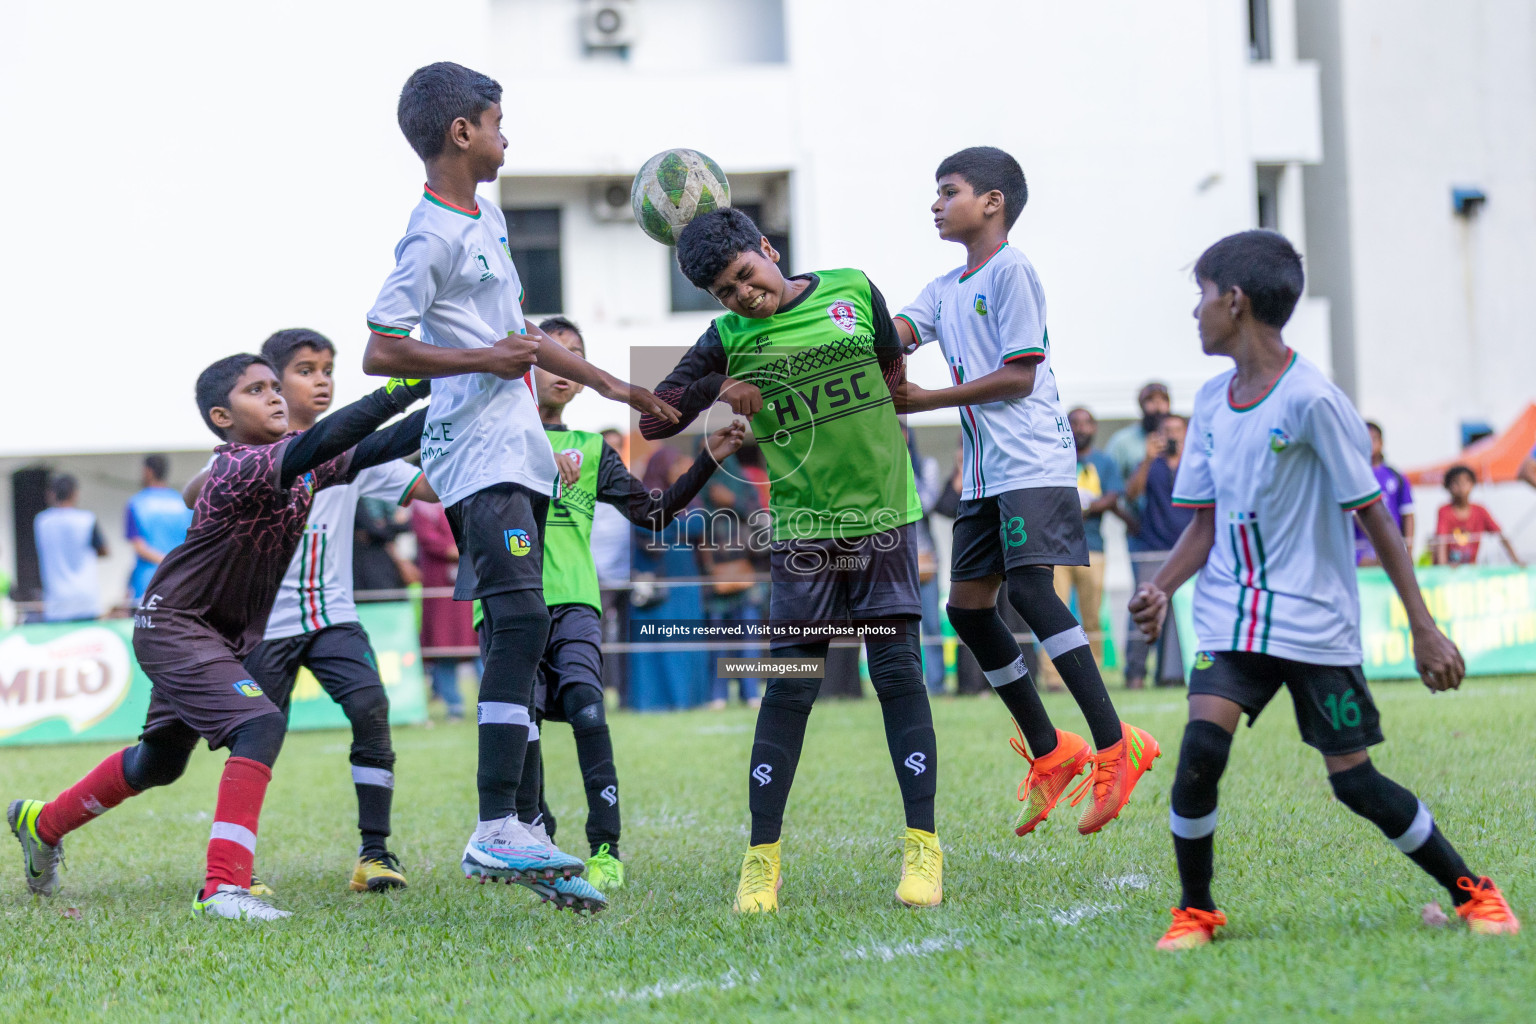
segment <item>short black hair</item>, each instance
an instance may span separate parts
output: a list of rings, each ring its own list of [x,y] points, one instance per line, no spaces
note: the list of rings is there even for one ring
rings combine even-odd
[[[678,239],[676,249],[678,264],[685,277],[699,289],[709,291],[716,278],[742,253],[759,251],[764,236],[750,216],[736,208],[725,208],[696,216],[684,229]]]
[[[1458,463],[1452,466],[1445,472],[1443,480],[1443,487],[1448,490],[1455,479],[1460,476],[1465,475],[1475,485],[1477,481],[1476,473],[1467,465]]]
[[[163,482],[167,479],[169,464],[167,456],[163,454],[149,454],[143,460],[143,467],[148,470],[155,479]]]
[[[196,383],[195,392],[198,409],[205,423],[212,432],[223,441],[227,435],[211,420],[211,410],[215,407],[228,407],[230,394],[240,377],[250,365],[259,364],[269,367],[276,376],[278,372],[267,359],[255,354],[243,353],[222,358],[213,363],[200,373]]]
[[[1384,432],[1377,421],[1369,420],[1366,423],[1367,430],[1375,432],[1379,436],[1384,437]]]
[[[571,320],[565,316],[557,315],[546,318],[537,325],[540,330],[549,333],[556,331],[563,331],[573,334],[584,343],[584,337],[578,326]]]
[[[1020,164],[1008,153],[995,147],[982,146],[964,149],[944,159],[935,173],[935,180],[951,175],[957,175],[969,184],[978,196],[997,189],[1003,194],[1006,227],[1011,230],[1028,201],[1028,190],[1026,178]]]
[[[334,356],[337,350],[330,340],[318,332],[306,327],[277,331],[263,342],[260,354],[272,367],[280,378],[300,348],[308,347],[321,352],[328,352]]]
[[[56,502],[62,502],[70,500],[75,497],[78,487],[76,478],[68,474],[59,474],[50,479],[48,489],[52,499]]]
[[[475,122],[487,108],[501,100],[501,85],[488,76],[451,62],[438,62],[418,69],[409,77],[402,90],[397,108],[397,121],[412,148],[423,161],[436,157],[443,151],[449,126],[460,116]]]
[[[1199,258],[1194,269],[1197,279],[1212,282],[1222,294],[1238,286],[1249,297],[1253,314],[1261,323],[1280,328],[1288,321],[1303,291],[1305,281],[1301,256],[1284,236],[1274,231],[1254,229],[1227,236],[1211,246]]]

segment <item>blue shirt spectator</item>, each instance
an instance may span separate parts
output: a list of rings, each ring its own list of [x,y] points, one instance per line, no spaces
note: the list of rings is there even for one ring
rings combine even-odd
[[[73,476],[61,475],[50,483],[52,505],[34,517],[33,528],[44,595],[44,621],[70,621],[98,618],[102,610],[98,581],[94,566],[96,558],[107,556],[107,548],[93,513],[75,507],[77,485]]]
[[[1091,450],[1078,456],[1078,489],[1085,508],[1105,495],[1118,495],[1124,492],[1124,482],[1116,461],[1105,452]],[[1085,514],[1084,526],[1089,552],[1101,552],[1105,551],[1102,530],[1103,511]]]
[[[150,455],[145,458],[142,473],[142,489],[129,499],[125,512],[124,532],[137,557],[128,584],[135,602],[141,600],[157,566],[169,551],[183,542],[193,517],[193,512],[186,507],[180,493],[166,485],[168,464],[164,455]]]

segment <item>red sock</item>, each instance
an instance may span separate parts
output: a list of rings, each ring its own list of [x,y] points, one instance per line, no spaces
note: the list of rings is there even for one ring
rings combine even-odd
[[[266,789],[271,777],[271,768],[257,761],[232,755],[227,761],[220,782],[214,822],[207,854],[207,868],[202,896],[206,897],[220,885],[229,884],[248,889],[250,885],[259,817]]]
[[[123,767],[124,751],[118,751],[104,760],[73,786],[45,805],[36,822],[38,837],[48,845],[57,845],[61,838],[137,793],[125,781]]]

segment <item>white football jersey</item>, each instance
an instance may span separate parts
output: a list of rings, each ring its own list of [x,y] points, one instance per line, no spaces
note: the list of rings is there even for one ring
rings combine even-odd
[[[504,216],[499,208],[480,200],[475,211],[465,211],[444,201],[428,190],[412,212],[406,234],[395,250],[397,263],[367,317],[371,331],[405,337],[419,324],[422,342],[446,348],[487,348],[509,334],[524,332],[520,282],[511,258]],[[491,374],[474,374],[434,379],[421,451],[422,467],[445,506],[496,483],[515,482],[547,496],[553,492],[557,466],[539,418],[531,372],[518,380],[503,380]]]
[[[1195,585],[1194,626],[1201,650],[1258,652],[1315,665],[1355,665],[1362,662],[1352,520],[1354,511],[1378,499],[1381,493],[1370,463],[1370,445],[1365,423],[1350,401],[1315,365],[1293,353],[1287,368],[1263,397],[1244,407],[1233,406],[1228,393],[1235,369],[1206,382],[1199,390],[1174,488],[1175,505],[1215,509],[1216,541]]]
[[[956,269],[930,282],[916,299],[897,315],[906,320],[921,344],[937,340],[945,356],[953,383],[960,384],[996,371],[1006,363],[1026,359],[1036,361],[1034,392],[1018,399],[960,408],[963,443],[963,499],[976,499],[1018,489],[1054,486],[1077,488],[1076,449],[1051,366],[1044,293],[1034,268],[1025,256],[1006,242],[975,270]]]
[[[272,640],[312,632],[335,624],[358,621],[353,588],[353,552],[357,504],[361,498],[379,498],[404,504],[422,472],[408,463],[396,461],[363,469],[351,483],[323,489],[314,494],[304,533],[281,584],[268,619],[264,640]]]

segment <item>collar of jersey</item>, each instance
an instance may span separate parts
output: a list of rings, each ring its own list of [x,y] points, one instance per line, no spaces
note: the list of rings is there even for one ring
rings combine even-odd
[[[481,211],[478,207],[472,212],[449,202],[436,194],[428,187],[424,185],[424,198],[436,205],[472,219],[478,219],[481,215]]]
[[[806,301],[819,286],[820,280],[819,275],[813,272],[809,272],[803,275],[793,275],[793,277],[804,277],[808,279],[809,283],[806,289],[789,303],[775,311],[775,315],[790,311]]]
[[[1297,361],[1297,354],[1295,350],[1291,350],[1290,358],[1282,371],[1257,399],[1245,405],[1238,405],[1232,401],[1232,384],[1235,379],[1235,375],[1229,382],[1226,392],[1227,404],[1232,411],[1240,413],[1250,411],[1258,406],[1272,394]]]
[[[1010,243],[1005,239],[984,259],[974,268],[968,269],[959,277],[958,281],[963,282],[976,273],[981,269],[1005,247]]]

